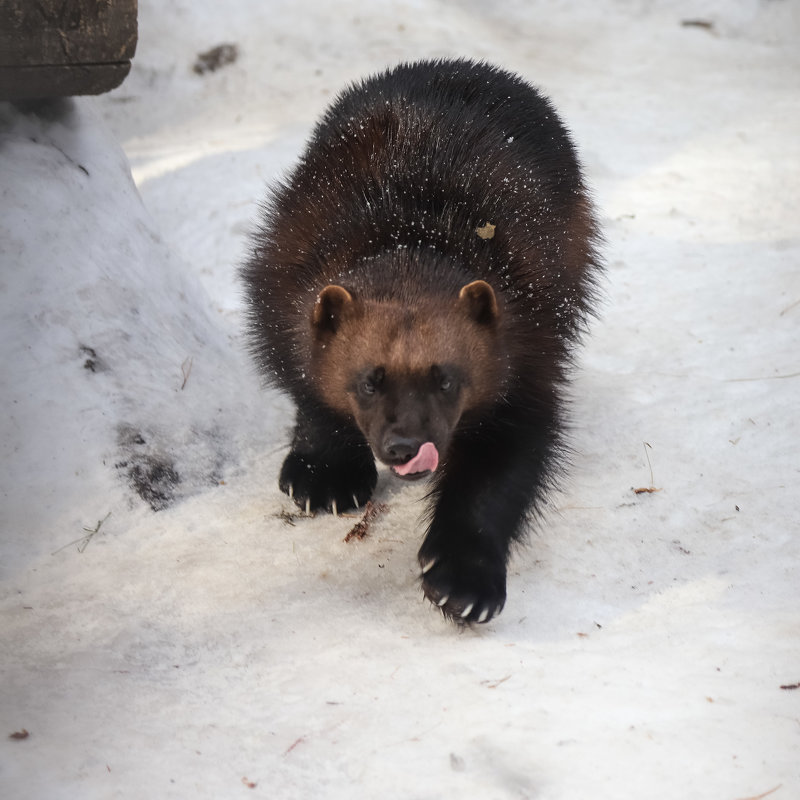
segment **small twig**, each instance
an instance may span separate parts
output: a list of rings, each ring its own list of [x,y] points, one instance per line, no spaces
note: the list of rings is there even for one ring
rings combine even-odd
[[[188,356],[181,365],[181,370],[183,377],[183,381],[181,386],[181,390],[184,390],[191,372],[193,364],[193,356]]]
[[[697,19],[685,19],[681,21],[681,27],[699,28],[710,32],[714,30],[714,24],[711,20]]]
[[[316,513],[302,508],[296,508],[296,510],[290,511],[283,509],[278,513],[274,514],[275,517],[282,520],[286,525],[294,526],[294,522],[299,519],[312,519],[316,517]]]
[[[763,793],[755,796],[744,798],[739,799],[741,800],[761,800],[771,794],[772,794],[782,788],[782,783],[773,788]]]
[[[98,521],[95,528],[89,528],[84,526],[83,529],[87,534],[70,542],[50,554],[55,555],[65,549],[73,545],[78,544],[78,552],[82,554],[88,546],[94,536],[99,532],[101,527],[110,516],[112,512],[110,510],[107,515],[102,519]]]
[[[799,305],[800,305],[800,300],[797,300],[786,307],[780,312],[779,316],[782,316],[792,309]]]
[[[295,526],[295,520],[299,518],[302,515],[298,513],[294,513],[284,510],[282,510],[274,516],[282,520],[286,524],[291,526]]]
[[[362,519],[353,526],[343,540],[345,543],[349,542],[354,538],[362,540],[367,536],[370,526],[378,516],[388,511],[388,505],[381,503],[374,503],[368,500]]]
[[[110,510],[107,515],[102,519],[97,521],[97,525],[93,529],[85,527],[83,529],[87,534],[87,535],[83,544],[78,546],[78,552],[83,553],[91,540],[97,534],[104,523],[110,516],[112,512]]]
[[[290,745],[284,753],[284,756],[288,755],[291,752],[299,745],[305,741],[305,736],[301,736],[296,739],[292,745]]]
[[[652,448],[650,444],[646,442],[643,442],[643,447],[650,472],[651,481],[650,482],[650,486],[654,486],[654,476],[652,466],[649,457],[648,448]]]
[[[654,493],[662,490],[654,487],[654,475],[650,459],[649,458],[648,448],[652,449],[652,446],[646,442],[642,442],[649,469],[651,479],[649,487],[635,488],[633,490],[635,494],[650,493]]]
[[[749,377],[725,379],[724,382],[753,382],[765,380],[787,379],[800,377],[800,372],[794,372],[796,373],[774,375],[759,377]]]
[[[481,681],[485,686],[490,689],[494,689],[511,678],[513,676],[510,674],[496,681],[490,682],[492,681]]]

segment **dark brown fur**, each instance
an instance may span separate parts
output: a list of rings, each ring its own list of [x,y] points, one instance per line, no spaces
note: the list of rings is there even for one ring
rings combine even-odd
[[[563,422],[561,390],[574,344],[591,309],[594,282],[599,270],[597,230],[572,143],[550,104],[532,88],[511,74],[470,61],[437,61],[401,66],[348,89],[336,100],[317,127],[300,164],[272,196],[243,274],[247,289],[253,349],[266,374],[296,399],[298,415],[292,449],[283,467],[280,484],[303,506],[340,509],[367,501],[376,483],[373,453],[388,465],[407,462],[422,442],[432,441],[443,459],[434,476],[429,530],[420,552],[424,593],[454,619],[487,621],[505,602],[505,568],[510,543],[521,534],[526,511],[535,510],[558,471]],[[494,235],[486,239],[486,222],[494,226]]]

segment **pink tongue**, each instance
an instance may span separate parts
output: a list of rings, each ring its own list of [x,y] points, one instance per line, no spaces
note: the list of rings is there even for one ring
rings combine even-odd
[[[420,446],[417,455],[405,464],[393,467],[394,471],[400,475],[405,475],[429,471],[434,472],[438,466],[439,458],[438,452],[433,442],[426,442]]]

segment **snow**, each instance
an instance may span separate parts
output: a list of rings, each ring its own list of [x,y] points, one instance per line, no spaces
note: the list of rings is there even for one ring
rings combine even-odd
[[[258,797],[699,798],[800,797],[800,690],[780,688],[800,683],[800,425],[797,412],[800,381],[800,122],[798,6],[786,0],[603,2],[408,3],[142,2],[139,47],[128,81],[107,96],[56,103],[36,111],[0,104],[0,187],[2,476],[0,599],[0,796],[20,798]],[[579,360],[573,391],[574,469],[510,569],[507,609],[488,625],[459,632],[421,600],[416,564],[423,490],[381,474],[376,499],[389,506],[363,541],[343,541],[354,519],[294,519],[275,483],[293,414],[288,400],[263,387],[242,347],[239,289],[234,276],[267,183],[292,164],[318,114],[345,83],[402,59],[460,55],[484,58],[521,73],[551,96],[578,141],[607,235],[608,277],[604,310]],[[238,61],[201,77],[191,70],[197,54],[225,41],[239,45]],[[136,481],[156,487],[142,499]],[[712,28],[681,25],[701,18]]]

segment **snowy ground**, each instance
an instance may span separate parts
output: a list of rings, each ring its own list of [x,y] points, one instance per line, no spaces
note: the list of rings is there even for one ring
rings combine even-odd
[[[0,103],[1,425],[0,708],[0,798],[354,798],[800,798],[800,688],[800,564],[800,48],[800,14],[793,0],[677,2],[296,2],[141,1],[139,48],[131,75],[119,90],[101,98],[61,102],[34,114]],[[362,542],[343,543],[353,519],[288,520],[275,482],[292,416],[287,401],[263,389],[241,350],[239,296],[233,277],[266,183],[293,162],[316,116],[344,83],[399,60],[434,55],[478,56],[518,71],[550,94],[579,143],[608,237],[608,300],[581,361],[574,389],[575,468],[544,522],[512,562],[506,611],[488,626],[459,632],[421,601],[416,571],[421,491],[381,478],[377,498],[391,507]],[[197,54],[223,42],[238,44],[239,60],[205,76],[191,71]]]

